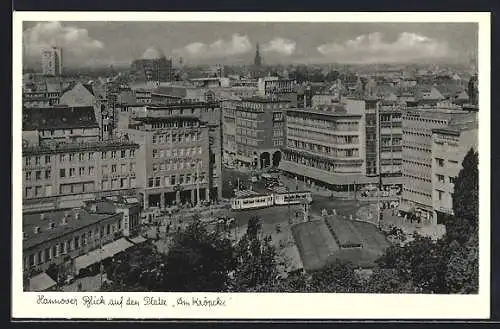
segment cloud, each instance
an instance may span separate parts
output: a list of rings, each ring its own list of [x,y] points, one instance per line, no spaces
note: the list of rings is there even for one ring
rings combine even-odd
[[[55,46],[63,48],[65,54],[69,53],[76,56],[88,55],[90,53],[104,48],[104,43],[91,37],[86,29],[73,26],[64,26],[59,22],[45,22],[39,23],[23,32],[23,43],[25,54],[30,57],[39,57],[41,49],[48,47]]]
[[[220,39],[210,44],[200,43],[202,42],[196,42],[189,44],[182,48],[174,50],[174,53],[185,56],[188,56],[194,58],[211,58],[242,55],[252,50],[252,45],[247,35],[233,34],[230,40]]]
[[[402,62],[416,60],[443,58],[451,55],[451,51],[446,42],[430,38],[419,34],[406,32],[400,33],[396,40],[388,43],[378,31],[373,33],[359,36],[357,38],[340,43],[328,43],[317,47],[317,51],[326,57],[339,62],[358,62],[363,63],[386,62]]]
[[[296,49],[296,43],[295,41],[283,38],[277,37],[264,44],[262,47],[262,51],[265,52],[275,52],[286,56],[290,56],[294,54]]]

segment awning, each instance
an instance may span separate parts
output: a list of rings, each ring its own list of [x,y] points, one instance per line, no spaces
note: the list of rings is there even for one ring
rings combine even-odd
[[[104,245],[103,248],[104,252],[108,254],[112,257],[117,254],[133,246],[133,244],[129,242],[124,238],[120,238],[120,239],[108,244]]]
[[[80,270],[88,267],[105,259],[112,257],[112,256],[108,254],[102,249],[96,249],[84,255],[78,257],[74,259],[74,264],[76,272],[79,272]]]
[[[364,175],[358,174],[351,174],[343,175],[331,173],[326,171],[296,163],[292,163],[287,161],[281,161],[279,165],[279,169],[295,174],[299,176],[303,176],[332,185],[361,184],[378,183],[378,177],[368,177]]]
[[[48,275],[44,272],[30,278],[29,283],[29,290],[32,291],[46,291],[56,286],[56,282]]]
[[[148,240],[147,239],[141,236],[138,236],[136,237],[128,239],[135,244],[139,244],[144,242]]]
[[[408,213],[414,212],[414,207],[411,205],[405,202],[401,202],[398,208],[401,211]]]

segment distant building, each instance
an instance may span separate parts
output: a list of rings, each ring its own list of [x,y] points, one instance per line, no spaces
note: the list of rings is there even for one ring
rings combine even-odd
[[[436,220],[439,224],[444,215],[453,215],[453,203],[454,185],[460,170],[462,169],[462,162],[468,151],[472,148],[477,152],[478,142],[478,122],[477,113],[471,113],[465,118],[458,120],[453,120],[445,127],[432,130],[432,182],[433,190],[432,194],[434,212],[436,212]]]
[[[44,75],[56,76],[60,76],[63,71],[63,53],[62,48],[52,47],[50,48],[46,48],[41,50],[42,64],[42,71]]]
[[[141,81],[164,82],[172,81],[172,61],[166,58],[162,51],[158,47],[153,47],[146,50],[142,57],[140,59],[134,60],[131,66],[131,73],[134,77],[136,81]]]
[[[59,100],[59,104],[66,105],[70,107],[92,106],[93,108],[96,104],[96,97],[94,93],[93,87],[88,84],[78,83],[70,89],[63,92]]]
[[[239,100],[229,100],[223,102],[223,141],[225,147],[224,152],[225,162],[242,166],[260,168],[266,168],[272,166],[277,167],[281,160],[281,149],[284,145],[285,113],[286,109],[290,108],[290,102],[285,100],[257,97],[252,97]]]
[[[54,106],[59,104],[60,98],[64,90],[67,86],[61,82],[47,82],[45,81],[41,83],[34,83],[26,84],[23,88],[23,94],[22,98],[23,102],[23,107],[27,108],[38,107],[49,107]]]
[[[262,58],[260,54],[260,50],[259,43],[257,43],[256,46],[256,51],[254,59],[254,65],[258,68],[260,68],[262,64]]]
[[[453,121],[457,123],[467,119],[476,114],[467,112],[460,110],[454,110],[432,107],[428,108],[422,106],[414,108],[409,108],[403,111],[403,174],[404,184],[402,197],[401,210],[405,212],[414,213],[425,223],[436,223],[433,201],[433,178],[432,174],[433,162],[432,152],[433,146],[433,130],[446,127]]]

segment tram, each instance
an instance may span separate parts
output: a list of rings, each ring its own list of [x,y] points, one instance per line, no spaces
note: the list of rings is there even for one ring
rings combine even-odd
[[[250,191],[246,191],[241,193],[231,200],[231,208],[234,210],[243,210],[263,208],[275,206],[301,204],[306,203],[310,204],[312,201],[311,191],[297,191],[293,192],[281,191],[274,191],[274,193],[268,194],[260,194]]]

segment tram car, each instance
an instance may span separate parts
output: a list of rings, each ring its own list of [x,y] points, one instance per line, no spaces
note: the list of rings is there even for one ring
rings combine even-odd
[[[231,201],[231,206],[232,210],[243,210],[263,208],[270,207],[274,205],[273,199],[273,195],[260,194],[255,192],[249,191],[245,191],[234,197]]]
[[[274,205],[289,205],[306,203],[309,204],[312,202],[312,196],[310,191],[296,191],[292,192],[281,189],[275,189],[273,194],[274,198]]]

